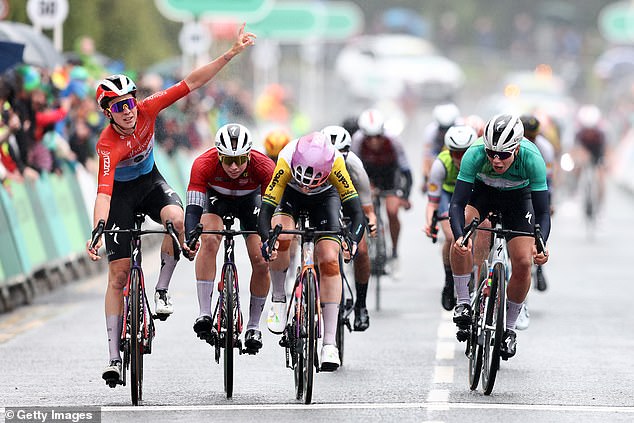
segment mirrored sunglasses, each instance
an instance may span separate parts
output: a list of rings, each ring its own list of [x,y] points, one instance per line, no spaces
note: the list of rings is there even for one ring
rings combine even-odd
[[[236,156],[232,156],[222,155],[219,154],[219,158],[220,162],[228,166],[230,166],[234,163],[235,163],[239,166],[240,166],[247,162],[249,157],[249,155],[248,154]]]
[[[488,149],[486,149],[486,153],[489,158],[494,159],[497,157],[501,160],[505,160],[509,158],[513,155],[513,152],[501,151],[496,151]]]
[[[110,106],[109,110],[114,113],[120,113],[124,111],[125,109],[132,110],[136,107],[137,103],[135,97],[131,97],[126,99],[119,101],[115,103]]]

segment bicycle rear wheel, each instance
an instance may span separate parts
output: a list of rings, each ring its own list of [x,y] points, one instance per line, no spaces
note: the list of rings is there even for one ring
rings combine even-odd
[[[144,298],[141,289],[141,278],[139,269],[133,268],[130,272],[130,355],[131,381],[131,397],[133,405],[138,405],[142,400],[143,368],[143,340],[145,328],[144,319]]]
[[[487,329],[485,333],[484,358],[484,368],[482,374],[482,385],[485,395],[489,395],[492,392],[500,362],[500,351],[504,330],[506,301],[505,296],[505,270],[502,264],[499,263],[494,266],[487,313]]]
[[[231,398],[233,391],[234,357],[233,345],[234,343],[234,327],[235,323],[234,308],[234,282],[235,274],[232,266],[227,266],[223,273],[224,293],[224,317],[223,321],[224,325],[224,386],[227,398]]]

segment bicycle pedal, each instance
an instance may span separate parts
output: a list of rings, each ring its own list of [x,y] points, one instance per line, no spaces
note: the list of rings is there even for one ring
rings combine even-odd
[[[166,321],[170,314],[166,314],[158,313],[152,316],[152,317],[161,321]]]
[[[240,350],[240,354],[244,354],[243,353],[251,355],[256,355],[259,351],[260,350],[256,349],[245,348]]]

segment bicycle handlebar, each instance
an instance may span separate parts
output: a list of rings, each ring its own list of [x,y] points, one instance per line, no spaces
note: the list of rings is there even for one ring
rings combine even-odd
[[[474,218],[470,224],[465,229],[466,232],[461,243],[461,246],[465,246],[469,238],[472,236],[476,229],[479,230],[491,232],[497,235],[512,235],[529,236],[534,238],[536,247],[538,253],[545,253],[545,243],[543,239],[540,225],[536,223],[534,232],[519,231],[500,228],[486,228],[478,226],[480,222],[478,218]]]
[[[334,235],[341,236],[347,241],[348,247],[347,251],[349,251],[350,245],[349,246],[350,233],[347,227],[342,227],[339,231],[327,230],[315,230],[311,228],[300,230],[295,229],[293,230],[288,229],[284,230],[281,224],[277,224],[273,229],[269,231],[269,237],[268,241],[269,245],[269,256],[276,249],[275,246],[277,239],[280,234],[304,235],[309,232],[316,236]]]
[[[96,227],[92,232],[92,237],[90,246],[90,250],[94,249],[102,234],[136,234],[139,236],[150,234],[168,234],[172,239],[174,250],[174,256],[175,260],[178,260],[182,250],[175,230],[173,224],[170,220],[167,220],[165,224],[166,229],[162,230],[151,230],[129,229],[105,229],[105,222],[102,218],[98,223]]]

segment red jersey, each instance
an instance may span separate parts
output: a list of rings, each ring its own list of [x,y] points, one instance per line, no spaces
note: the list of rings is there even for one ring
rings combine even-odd
[[[189,185],[187,191],[194,191],[206,194],[209,187],[210,188],[221,194],[229,196],[243,196],[251,193],[259,188],[263,195],[272,177],[275,166],[275,163],[265,155],[258,151],[252,150],[249,162],[244,172],[238,178],[233,179],[228,176],[224,170],[219,160],[216,148],[211,148],[196,158],[192,166]]]
[[[96,148],[99,158],[98,193],[111,195],[114,181],[129,181],[151,172],[154,166],[154,158],[153,153],[155,120],[158,113],[189,93],[189,88],[184,81],[180,82],[165,90],[157,92],[138,103],[137,122],[133,134],[125,135],[116,132],[112,125],[108,125],[101,133]]]

